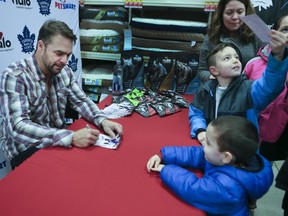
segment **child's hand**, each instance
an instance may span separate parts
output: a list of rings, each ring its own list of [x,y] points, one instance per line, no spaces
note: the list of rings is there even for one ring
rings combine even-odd
[[[160,172],[161,172],[161,171],[165,165],[161,164],[160,163],[157,167],[153,167],[152,166],[151,171]]]
[[[164,166],[163,164],[159,164],[161,163],[161,158],[157,155],[152,156],[148,161],[146,166],[148,172],[155,171],[160,172]]]
[[[271,38],[270,44],[272,48],[272,53],[273,53],[275,58],[281,61],[282,60],[283,60],[284,51],[286,46],[288,45],[288,41],[286,35],[281,32],[275,30],[271,30],[270,36]]]
[[[197,138],[201,145],[204,145],[206,142],[206,131],[202,131],[204,132],[200,132],[197,136]]]

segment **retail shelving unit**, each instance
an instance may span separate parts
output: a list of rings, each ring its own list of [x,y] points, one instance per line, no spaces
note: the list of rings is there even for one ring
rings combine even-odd
[[[187,8],[196,9],[200,10],[204,8],[205,1],[203,0],[193,0],[195,1],[187,0],[144,0],[143,3],[143,8],[148,7],[155,7],[176,8]],[[121,54],[107,53],[92,52],[86,51],[81,51],[81,57],[84,59],[91,59],[100,60],[115,61],[120,58]],[[123,6],[124,8],[124,0],[85,0],[83,5],[92,6]],[[129,8],[129,17],[127,21],[131,20],[132,12],[133,9]],[[209,22],[209,19],[206,21]]]
[[[166,19],[168,20],[173,19],[205,22],[209,23],[211,13],[204,12],[205,1],[203,0],[143,0],[143,8],[129,8],[128,10],[127,23],[130,23],[132,17],[138,17],[160,19]],[[83,66],[92,62],[97,64],[105,64],[113,67],[117,60],[121,59],[121,53],[110,53],[91,51],[86,51],[82,50],[81,55]],[[91,7],[112,7],[110,6],[124,7],[125,1],[123,0],[84,0],[84,6]],[[150,56],[144,56],[144,60],[148,62]],[[129,24],[127,27],[130,28]]]

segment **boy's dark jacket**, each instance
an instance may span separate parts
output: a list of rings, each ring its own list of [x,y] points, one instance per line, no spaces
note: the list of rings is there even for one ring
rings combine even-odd
[[[266,69],[262,77],[255,81],[248,80],[245,75],[241,75],[232,81],[225,92],[220,101],[218,109],[218,117],[225,115],[233,115],[246,117],[258,127],[258,116],[260,111],[262,110],[283,91],[288,65],[288,56],[282,61],[277,60],[270,54]],[[189,114],[190,130],[191,137],[196,138],[198,133],[206,130],[207,126],[215,117],[215,96],[216,88],[218,84],[218,80],[212,80],[207,82],[202,86],[198,90],[193,101],[189,107]],[[287,55],[287,48],[285,54]]]
[[[248,198],[255,200],[258,199],[268,191],[273,181],[273,173],[271,163],[259,155],[255,155],[248,164],[246,168],[238,168],[230,165],[220,166],[215,166],[206,161],[204,156],[203,147],[195,146],[187,146],[183,147],[166,147],[161,149],[162,156],[162,160],[165,165],[160,174],[162,181],[172,189],[178,196],[191,205],[203,210],[211,215],[224,216],[248,216]],[[204,174],[199,178],[192,172],[181,167],[187,167],[202,170]]]

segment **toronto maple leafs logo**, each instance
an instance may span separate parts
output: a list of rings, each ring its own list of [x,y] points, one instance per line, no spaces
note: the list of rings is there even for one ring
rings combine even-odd
[[[254,8],[258,7],[258,9],[260,12],[263,7],[266,11],[271,5],[272,8],[273,4],[272,0],[251,0],[251,2]]]
[[[22,33],[24,34],[22,35],[18,34],[17,37],[21,44],[22,48],[22,52],[26,53],[30,53],[34,51],[34,44],[35,38],[35,34],[31,34],[30,36],[30,32],[26,25],[25,26]]]
[[[41,14],[46,16],[50,14],[51,12],[50,13],[51,0],[37,0],[39,7],[40,11],[40,15]]]
[[[76,72],[78,68],[77,67],[78,63],[78,59],[76,58],[74,54],[72,54],[71,58],[68,62],[69,67],[71,68],[74,73]]]

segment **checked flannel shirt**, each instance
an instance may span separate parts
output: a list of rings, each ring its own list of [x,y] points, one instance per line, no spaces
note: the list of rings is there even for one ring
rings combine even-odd
[[[34,55],[32,57],[15,62],[8,66],[0,76],[0,145],[8,158],[11,159],[20,153],[32,146],[36,146],[38,148],[42,148],[50,146],[58,146],[71,147],[71,144],[74,132],[66,129],[65,118],[65,112],[68,100],[75,111],[76,110],[87,120],[99,126],[101,122],[105,119],[96,104],[90,100],[78,85],[73,72],[68,66],[65,66],[59,74],[52,77],[50,87],[46,89],[45,77],[41,71],[36,61]]]

